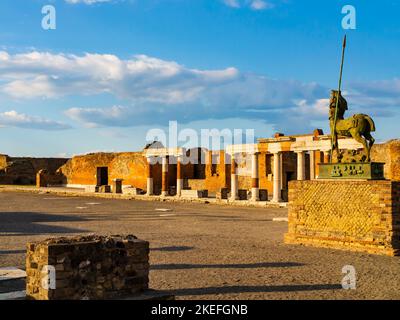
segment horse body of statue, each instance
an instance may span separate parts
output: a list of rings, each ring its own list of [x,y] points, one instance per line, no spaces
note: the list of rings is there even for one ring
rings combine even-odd
[[[346,110],[348,110],[347,102],[340,93],[339,98],[338,109],[336,115],[336,123],[335,125],[336,100],[338,96],[338,90],[332,90],[330,99],[329,114],[331,133],[333,135],[332,144],[332,150],[335,150],[337,155],[338,161],[340,162],[342,157],[339,150],[338,141],[338,136],[344,136],[353,138],[364,146],[364,152],[363,161],[368,162],[370,161],[370,150],[375,141],[375,140],[370,133],[375,131],[375,126],[374,122],[370,116],[363,114],[356,114],[349,118],[344,119],[344,114]]]

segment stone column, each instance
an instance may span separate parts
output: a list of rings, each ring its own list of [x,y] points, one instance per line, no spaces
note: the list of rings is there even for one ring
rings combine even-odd
[[[153,185],[152,168],[152,159],[153,158],[149,157],[147,159],[147,175],[146,173],[147,179],[147,190],[146,195],[149,196],[153,195]]]
[[[329,151],[325,151],[323,152],[324,154],[324,163],[330,163],[330,149]]]
[[[310,151],[310,180],[314,180],[316,176],[315,166],[316,168],[315,161],[315,151]]]
[[[230,199],[233,200],[238,200],[238,185],[237,166],[234,154],[232,154],[231,157],[231,194]]]
[[[298,151],[297,154],[297,180],[305,180],[305,152],[303,151]]]
[[[258,153],[256,152],[252,154],[252,185],[251,200],[254,201],[259,201],[259,172],[258,157]]]
[[[178,156],[177,159],[177,181],[176,196],[179,197],[181,196],[181,191],[183,188],[182,168],[181,160],[183,158],[180,156]]]
[[[281,197],[281,191],[280,187],[281,183],[281,176],[280,171],[281,167],[280,163],[281,161],[280,152],[274,152],[273,155],[273,164],[274,162],[273,169],[273,195],[272,202],[281,202],[282,198]]]
[[[283,171],[284,173],[283,166],[283,153],[282,151],[279,155],[280,159],[279,158],[280,164],[280,181],[279,190],[283,190]]]
[[[168,196],[169,192],[168,191],[168,156],[162,156],[162,185],[161,196]]]

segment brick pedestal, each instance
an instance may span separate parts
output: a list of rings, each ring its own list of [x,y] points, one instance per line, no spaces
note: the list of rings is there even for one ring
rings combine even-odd
[[[377,180],[351,181],[313,180],[315,181],[289,181],[289,223],[288,232],[285,236],[285,243],[292,244],[300,244],[354,251],[362,251],[375,254],[400,255],[400,182],[385,180],[381,181]]]
[[[138,239],[133,236],[87,236],[74,238],[57,238],[35,243],[27,243],[26,270],[27,275],[26,282],[26,293],[28,299],[49,300],[57,300],[66,299],[70,300],[83,299],[112,299],[140,293],[148,288],[149,260],[149,243]],[[47,277],[46,270],[53,270]],[[52,285],[52,279],[56,279]]]

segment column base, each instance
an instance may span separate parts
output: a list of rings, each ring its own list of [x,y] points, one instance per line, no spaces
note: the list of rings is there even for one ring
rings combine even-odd
[[[147,178],[147,190],[146,195],[149,196],[153,195],[153,179],[151,178]]]
[[[169,195],[168,191],[162,191],[161,193],[161,197],[165,197],[169,196]]]
[[[283,203],[283,200],[275,200],[273,199],[269,202],[271,203],[278,204],[279,203]]]
[[[252,193],[251,198],[250,200],[255,202],[256,201],[260,201],[259,192],[259,188],[252,188],[251,195]]]
[[[181,191],[183,188],[183,179],[177,179],[177,186],[176,193],[176,197],[180,198],[181,196]]]

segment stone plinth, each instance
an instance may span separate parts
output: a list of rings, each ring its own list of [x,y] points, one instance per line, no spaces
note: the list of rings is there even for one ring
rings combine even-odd
[[[220,200],[224,199],[228,199],[229,193],[229,188],[222,188],[217,192],[216,193],[216,199]]]
[[[123,179],[115,179],[113,180],[112,191],[113,193],[122,194],[122,185]]]
[[[87,236],[72,238],[58,238],[27,244],[26,269],[27,276],[26,281],[26,293],[28,299],[53,300],[102,299],[110,299],[138,294],[147,289],[149,280],[149,243],[138,239],[133,236]],[[53,270],[53,275],[50,271],[46,281],[46,270]],[[52,279],[56,280],[52,285]]]
[[[385,180],[346,181],[334,180],[316,180],[312,181],[289,181],[289,197],[288,232],[285,236],[285,243],[292,244],[300,244],[356,251],[362,251],[375,254],[400,255],[400,182]]]
[[[259,191],[259,195],[260,201],[267,201],[268,199],[268,190],[264,189],[260,189]]]
[[[109,185],[101,185],[103,186],[98,186],[98,192],[101,193],[111,193],[111,186]]]
[[[333,163],[319,164],[319,179],[363,179],[384,180],[384,163],[370,162],[363,163],[362,161],[358,163]]]
[[[181,197],[184,198],[191,198],[195,199],[200,198],[207,198],[208,196],[208,190],[181,190]]]
[[[239,189],[238,192],[238,196],[239,200],[247,200],[248,196],[248,191],[244,189]]]

